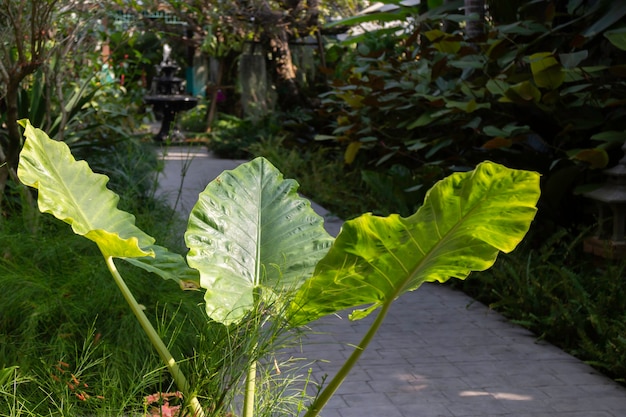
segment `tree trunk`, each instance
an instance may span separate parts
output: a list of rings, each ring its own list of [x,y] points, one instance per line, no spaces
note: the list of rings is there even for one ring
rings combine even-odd
[[[276,77],[275,82],[278,95],[279,104],[284,108],[289,108],[301,104],[303,99],[300,96],[300,92],[296,80],[296,69],[293,63],[291,51],[289,45],[289,37],[285,28],[278,28],[269,40],[269,46],[272,53],[274,66]]]
[[[217,77],[215,84],[211,86],[211,92],[210,90],[211,97],[210,102],[210,106],[207,118],[207,126],[206,133],[210,133],[212,129],[212,125],[216,115],[217,111],[217,104],[219,89],[221,86],[225,67],[224,58],[219,58],[218,66],[218,70]]]
[[[464,6],[466,16],[474,14],[478,14],[478,19],[473,19],[466,21],[466,36],[471,39],[478,38],[484,34],[485,24],[485,0],[464,0],[465,8]]]

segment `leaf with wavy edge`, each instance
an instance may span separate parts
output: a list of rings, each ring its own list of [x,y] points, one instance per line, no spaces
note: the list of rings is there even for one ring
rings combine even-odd
[[[428,192],[423,206],[412,216],[405,218],[395,215],[383,218],[367,214],[345,223],[331,250],[319,263],[312,278],[304,284],[296,295],[293,306],[295,323],[301,324],[344,309],[367,305],[364,309],[353,311],[351,319],[361,319],[380,306],[390,303],[404,292],[415,290],[424,282],[445,281],[452,277],[463,279],[472,271],[482,271],[493,265],[499,252],[511,252],[524,237],[535,215],[539,193],[539,174],[526,171],[513,170],[491,162],[484,162],[471,172],[454,174],[439,182]]]
[[[229,171],[225,171],[205,188],[191,213],[185,239],[190,250],[187,257],[189,264],[200,271],[201,286],[206,289],[205,297],[207,314],[213,319],[228,325],[242,319],[254,306],[254,297],[260,293],[267,297],[285,290],[294,290],[311,275],[317,262],[325,255],[334,240],[323,228],[323,219],[314,212],[309,201],[296,195],[298,184],[293,180],[284,180],[282,174],[265,158],[258,158]]]
[[[177,254],[170,253],[164,248],[154,245],[154,239],[136,226],[134,216],[117,208],[119,196],[105,187],[109,178],[93,172],[85,161],[75,161],[68,146],[63,142],[51,140],[45,132],[32,126],[27,119],[19,122],[25,129],[24,135],[26,139],[20,157],[18,168],[18,176],[24,184],[38,189],[38,204],[41,212],[48,213],[71,225],[74,232],[95,242],[104,256],[121,258],[158,275],[166,279],[173,279],[185,288],[198,281],[197,274],[186,265],[183,257]]]

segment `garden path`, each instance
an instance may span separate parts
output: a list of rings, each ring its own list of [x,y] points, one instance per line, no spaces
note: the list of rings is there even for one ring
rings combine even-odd
[[[540,341],[530,332],[509,322],[500,315],[462,293],[448,287],[435,284],[426,284],[416,291],[406,294],[395,302],[382,328],[335,396],[321,413],[323,417],[592,417],[626,417],[626,389],[587,365],[550,344]],[[233,169],[243,161],[215,159],[205,148],[169,147],[164,154],[164,170],[159,179],[159,191],[173,205],[178,201],[177,210],[187,216],[200,193],[209,182],[225,169]],[[352,323],[344,317],[326,317],[313,325],[316,334],[311,334],[301,356],[318,361],[313,364],[313,376],[319,383],[325,375],[332,377],[367,329],[371,318]],[[328,232],[336,235],[342,223],[317,205],[312,205],[325,218]]]

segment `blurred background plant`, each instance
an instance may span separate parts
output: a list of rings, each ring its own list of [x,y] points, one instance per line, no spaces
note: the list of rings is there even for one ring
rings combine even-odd
[[[327,59],[331,90],[322,95],[322,111],[331,123],[320,128],[320,137],[343,146],[345,163],[354,165],[360,170],[371,166],[378,174],[400,179],[408,173],[426,181],[433,174],[444,175],[455,170],[465,170],[486,159],[498,161],[508,166],[539,171],[545,177],[540,216],[544,219],[562,226],[585,219],[580,198],[574,195],[577,187],[598,179],[599,170],[616,163],[622,155],[620,148],[626,139],[623,98],[626,92],[623,29],[617,22],[626,15],[626,7],[615,2],[521,2],[515,14],[497,7],[488,8],[484,32],[473,38],[464,35],[455,2],[420,14],[417,8],[399,7],[392,11],[346,19],[345,24],[375,23],[394,20],[396,24],[360,34],[334,47],[343,49]]]

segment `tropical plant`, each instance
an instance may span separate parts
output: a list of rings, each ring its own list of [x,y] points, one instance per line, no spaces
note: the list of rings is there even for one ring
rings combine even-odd
[[[45,133],[22,120],[26,138],[17,173],[23,183],[38,189],[39,208],[70,224],[74,232],[95,242],[105,259],[107,267],[139,322],[168,368],[194,415],[204,415],[203,410],[176,361],[153,327],[126,284],[114,262],[117,258],[176,282],[182,287],[204,288],[207,316],[228,328],[253,315],[288,329],[298,328],[321,317],[346,308],[367,307],[353,311],[351,318],[356,320],[378,311],[371,328],[338,373],[309,407],[306,417],[316,417],[352,368],[382,323],[392,302],[405,292],[415,290],[424,282],[445,281],[452,277],[464,279],[473,271],[485,270],[493,264],[500,251],[511,252],[525,235],[535,215],[539,191],[539,175],[534,172],[513,170],[487,161],[473,171],[451,175],[434,186],[417,212],[406,218],[395,215],[383,218],[367,214],[346,222],[335,241],[324,231],[322,219],[312,210],[308,201],[297,195],[297,182],[283,179],[281,173],[265,159],[259,158],[221,175],[206,187],[191,213],[185,239],[190,250],[186,260],[155,243],[154,239],[135,226],[133,216],[116,208],[118,197],[106,188],[107,177],[92,172],[86,162],[74,160],[66,144],[50,140]],[[243,416],[254,415],[258,357],[253,345],[246,380]]]
[[[598,177],[599,170],[621,158],[620,148],[626,138],[622,100],[625,91],[623,51],[625,47],[620,19],[626,15],[626,7],[620,2],[600,1],[590,4],[572,0],[555,11],[553,2],[527,2],[519,12],[520,20],[488,26],[485,36],[470,39],[460,30],[445,32],[443,22],[465,20],[450,4],[418,14],[406,6],[394,11],[355,17],[333,25],[390,22],[376,31],[355,36],[342,45],[346,51],[334,65],[330,91],[322,96],[323,109],[329,118],[332,131],[322,128],[320,138],[339,143],[344,147],[345,160],[387,175],[391,166],[399,165],[419,176],[420,171],[439,167],[443,174],[470,169],[483,160],[492,160],[515,168],[536,170],[544,174],[543,215],[561,223],[584,214],[571,210],[572,191],[581,184],[590,183]]]

